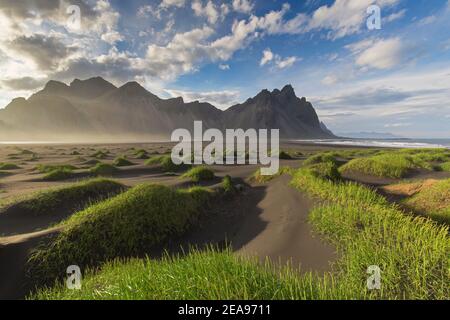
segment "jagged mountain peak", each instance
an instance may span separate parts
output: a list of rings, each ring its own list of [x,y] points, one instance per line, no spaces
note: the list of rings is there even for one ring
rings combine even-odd
[[[67,90],[69,87],[64,83],[59,81],[51,80],[47,82],[43,90],[44,91],[48,93],[63,91]]]
[[[102,86],[103,87],[116,88],[113,84],[101,77],[95,77],[84,80],[76,79],[75,79],[70,83],[70,87],[90,86],[94,86],[98,87]]]
[[[130,94],[149,94],[151,93],[147,90],[137,82],[135,81],[131,81],[126,83],[119,88],[119,91],[126,92]]]

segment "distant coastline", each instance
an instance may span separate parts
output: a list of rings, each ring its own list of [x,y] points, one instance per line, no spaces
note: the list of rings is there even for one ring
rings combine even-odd
[[[445,148],[450,149],[450,139],[411,139],[407,138],[393,139],[367,139],[345,138],[341,138],[337,139],[331,139],[295,140],[295,142],[304,143],[309,143],[323,145],[327,145],[363,147],[393,148]]]

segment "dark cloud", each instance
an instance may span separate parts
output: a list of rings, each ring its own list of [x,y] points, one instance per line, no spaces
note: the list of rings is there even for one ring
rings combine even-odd
[[[117,83],[120,83],[128,81],[142,75],[145,71],[133,67],[132,62],[132,58],[124,56],[112,56],[104,56],[100,61],[94,60],[90,60],[86,58],[73,59],[66,61],[66,64],[63,70],[55,73],[51,75],[51,78],[66,81],[72,80],[74,78],[88,78],[97,76],[101,76]]]
[[[41,34],[35,34],[31,36],[20,36],[7,43],[8,50],[11,50],[22,56],[28,57],[35,62],[39,69],[46,70],[52,70],[56,68],[60,62],[76,51],[75,49],[67,46],[58,38],[50,36],[48,37]]]
[[[36,18],[38,17],[48,19],[59,19],[61,16],[66,14],[65,9],[71,5],[78,5],[80,8],[81,14],[86,17],[92,17],[96,15],[96,12],[88,5],[86,1],[80,0],[16,0],[18,1],[10,0],[0,0],[0,9],[8,18],[15,19],[21,19]]]
[[[35,79],[31,77],[24,77],[22,78],[10,79],[2,80],[0,81],[1,87],[14,90],[31,90],[39,88],[43,86],[46,80],[44,79]]]

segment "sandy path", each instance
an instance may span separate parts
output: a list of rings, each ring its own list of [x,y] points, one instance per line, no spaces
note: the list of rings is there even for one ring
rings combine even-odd
[[[258,217],[265,225],[264,229],[257,234],[254,238],[244,244],[247,233],[254,233],[255,224],[248,218],[243,221],[241,228],[232,241],[238,248],[242,243],[242,247],[237,252],[247,256],[256,255],[262,259],[268,257],[273,261],[278,261],[282,263],[291,262],[293,266],[301,265],[302,271],[322,271],[329,270],[329,262],[336,259],[335,249],[321,240],[318,235],[314,235],[307,218],[313,204],[306,196],[289,186],[290,176],[283,176],[269,183],[265,197],[257,204],[260,211]]]
[[[313,205],[312,201],[298,191],[289,186],[290,176],[281,176],[264,185],[247,186],[243,192],[235,198],[221,203],[215,203],[214,212],[209,212],[205,221],[201,221],[201,225],[171,245],[168,251],[179,252],[180,246],[184,247],[183,253],[191,246],[202,248],[211,244],[223,247],[227,242],[238,255],[257,257],[263,262],[268,256],[273,262],[284,264],[290,262],[294,268],[300,266],[302,271],[314,271],[321,272],[330,270],[330,263],[336,259],[335,248],[322,241],[319,236],[314,234],[307,220],[308,215]]]

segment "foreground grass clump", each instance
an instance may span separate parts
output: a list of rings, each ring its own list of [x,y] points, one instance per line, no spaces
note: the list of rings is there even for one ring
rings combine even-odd
[[[437,181],[432,185],[422,189],[412,197],[405,200],[404,203],[406,206],[414,211],[441,223],[450,225],[450,179],[441,181]]]
[[[110,180],[102,179],[94,179],[81,182],[68,186],[55,188],[33,194],[25,198],[14,200],[6,205],[6,209],[13,207],[20,213],[37,216],[48,214],[58,214],[58,212],[63,207],[69,211],[83,208],[90,203],[104,199],[110,196],[115,195],[125,190],[125,186],[119,183]],[[0,212],[3,210],[0,207]]]
[[[215,177],[214,171],[204,166],[200,166],[190,169],[189,171],[182,175],[182,178],[187,178],[191,180],[193,182],[197,182],[213,180]]]
[[[239,300],[244,299],[259,300],[282,299],[315,299],[326,298],[320,296],[320,281],[314,281],[316,276],[306,275],[300,278],[293,272],[287,269],[280,272],[274,272],[274,268],[268,263],[264,265],[259,264],[256,260],[237,257],[230,251],[218,252],[210,249],[204,252],[195,251],[184,257],[173,257],[165,256],[162,260],[140,259],[134,259],[127,261],[116,260],[106,264],[99,273],[89,272],[83,279],[83,286],[81,290],[69,290],[61,284],[52,289],[41,290],[30,299],[43,299],[58,300],[63,299],[112,300],[116,299],[135,300],[164,300],[168,299],[181,300]]]
[[[13,163],[0,163],[0,170],[13,170],[20,169],[20,166],[17,165]]]
[[[176,165],[172,160],[170,155],[163,155],[161,156],[156,156],[149,159],[144,163],[147,165],[161,165],[164,172],[175,172],[185,170],[189,168],[189,166],[184,164]]]
[[[342,257],[335,265],[336,271],[334,280],[328,284],[333,296],[342,299],[376,298],[381,299],[448,299],[450,292],[448,268],[448,253],[450,249],[450,239],[448,233],[448,228],[439,226],[427,219],[408,216],[397,207],[388,203],[386,199],[370,189],[354,183],[339,183],[319,178],[307,169],[300,169],[295,173],[292,183],[297,188],[325,201],[325,204],[312,210],[310,220],[316,229],[337,246]],[[365,270],[372,265],[378,265],[382,271],[382,290],[369,291],[366,286],[367,275]]]
[[[50,283],[64,274],[60,272],[75,262],[84,270],[88,267],[100,266],[105,261],[119,257],[132,257],[146,252],[155,246],[169,239],[183,234],[198,217],[206,205],[211,195],[205,188],[194,188],[187,190],[174,190],[164,186],[144,184],[133,188],[115,197],[94,205],[73,215],[66,221],[61,224],[64,228],[62,232],[52,242],[38,250],[30,257],[29,268],[34,281],[40,284]]]
[[[110,176],[118,172],[119,170],[118,168],[113,165],[105,163],[97,163],[94,167],[90,169],[90,172],[95,175],[102,176]]]
[[[351,161],[341,167],[341,172],[357,172],[380,177],[393,178],[400,178],[404,177],[414,169],[423,168],[431,169],[431,167],[422,161],[418,161],[411,156],[395,153],[391,153],[378,155],[368,158],[359,158]]]
[[[60,168],[52,170],[44,175],[43,180],[48,181],[58,181],[70,179],[74,177],[73,170],[65,168]]]
[[[133,163],[125,158],[126,157],[119,157],[114,160],[113,164],[118,167],[131,166],[135,164]]]

